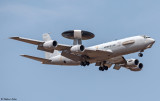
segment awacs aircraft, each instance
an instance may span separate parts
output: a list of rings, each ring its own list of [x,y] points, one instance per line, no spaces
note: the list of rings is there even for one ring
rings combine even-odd
[[[94,34],[90,32],[82,30],[69,30],[71,31],[66,31],[62,33],[62,36],[66,38],[74,40],[73,41],[73,45],[68,45],[60,44],[56,41],[51,39],[50,35],[47,33],[43,34],[43,41],[34,40],[20,37],[10,37],[10,39],[21,41],[35,45],[37,45],[37,49],[40,50],[45,51],[45,58],[36,57],[27,55],[21,55],[21,56],[32,59],[38,61],[39,61],[43,64],[60,65],[69,65],[73,66],[75,65],[88,66],[93,63],[95,63],[95,66],[99,66],[99,70],[101,71],[108,70],[114,63],[114,69],[118,70],[122,67],[126,68],[132,71],[141,71],[143,67],[143,63],[139,63],[139,59],[126,59],[122,56],[132,53],[139,52],[138,56],[142,57],[143,56],[142,52],[147,49],[152,47],[152,46],[155,42],[155,40],[148,36],[142,35],[144,36],[136,36],[123,39],[110,42],[85,48],[82,44],[82,40],[86,40],[90,39],[94,37]]]

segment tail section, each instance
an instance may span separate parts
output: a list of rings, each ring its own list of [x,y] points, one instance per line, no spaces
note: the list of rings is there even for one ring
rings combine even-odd
[[[50,60],[38,57],[27,55],[21,55],[21,56],[31,59],[42,62],[42,63],[46,63],[52,61]]]
[[[44,41],[47,41],[52,40],[49,34],[48,33],[44,33],[42,36]]]
[[[48,59],[55,56],[60,55],[60,52],[56,50],[55,49],[53,53],[45,52],[45,59]],[[47,33],[46,33],[42,35],[44,41],[47,41],[52,40],[49,34]]]

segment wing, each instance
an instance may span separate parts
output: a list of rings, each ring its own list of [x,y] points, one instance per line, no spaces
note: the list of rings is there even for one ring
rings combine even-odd
[[[105,61],[107,61],[105,64],[106,66],[111,67],[112,64],[115,64],[113,68],[117,70],[119,70],[121,67],[120,63],[121,64],[125,64],[126,63],[126,59],[122,56],[119,56],[111,58]],[[101,66],[101,62],[96,62],[96,66]]]
[[[44,41],[42,41],[30,39],[19,37],[10,37],[10,39],[12,39],[24,42],[36,45],[39,45],[44,43]]]
[[[102,60],[107,59],[105,58],[111,55],[112,55],[113,52],[111,50],[107,50],[93,49],[87,48],[84,50],[85,51],[79,54],[87,56],[93,59],[97,58],[95,59],[99,60]]]
[[[108,60],[110,62],[113,64],[115,64],[113,68],[114,69],[119,70],[121,67],[120,63],[121,64],[125,64],[127,62],[125,58],[122,56],[117,56],[119,57],[115,57]]]
[[[66,46],[65,45],[66,49],[62,51],[61,55],[72,60],[77,61],[85,61],[85,58],[86,56],[89,57],[90,61],[92,59],[96,59],[94,58],[98,59],[99,56],[101,59],[103,59],[102,56],[106,58],[107,55],[108,57],[108,55],[113,53],[110,51],[97,50],[85,49],[84,52],[78,53],[75,54],[70,52],[70,50],[71,46]]]
[[[31,44],[38,45],[38,48],[36,49],[49,52],[53,53],[52,52],[55,50],[53,49],[52,49],[48,50],[50,49],[45,49],[43,46],[44,41],[35,40],[21,37],[10,37],[10,39],[12,39],[24,42]],[[101,55],[113,53],[109,50],[105,51],[103,50],[99,50],[85,49],[86,50],[82,53],[80,54],[82,55],[86,55],[90,57],[96,57]],[[69,51],[72,46],[70,45],[58,44],[56,48],[54,49],[56,50],[63,51],[64,50],[68,50]]]
[[[68,58],[77,62],[79,61],[83,61],[83,57],[82,59],[81,55],[77,55],[73,54],[68,51],[62,51],[61,55]]]
[[[70,49],[72,46],[60,44],[59,44],[54,48],[56,49],[45,49],[42,45],[38,45],[38,48],[36,49],[40,50],[52,53],[54,52],[54,50],[62,51],[65,50],[70,50]]]
[[[110,50],[105,50],[93,49],[87,48],[83,51],[85,52],[79,53],[78,53],[79,55],[78,56],[75,54],[66,53],[64,52],[66,54],[61,54],[64,56],[70,59],[78,61],[82,61],[81,55],[87,56],[91,58],[97,58],[97,60],[99,56],[99,59],[103,59],[102,57],[106,58],[108,55],[112,54],[112,51]],[[43,45],[45,41],[42,41],[30,39],[21,37],[10,37],[10,39],[12,39],[24,42],[35,45],[38,45],[37,49],[40,50],[52,53],[55,51],[53,50],[64,51],[70,51],[70,48],[73,46],[69,45],[59,44],[54,48],[56,49],[45,49],[43,46]]]
[[[53,53],[54,51],[54,49],[50,49],[45,49],[43,46],[44,41],[35,40],[21,37],[10,37],[10,39],[12,39],[24,42],[35,45],[38,45],[38,48],[36,49],[40,50]],[[73,46],[68,45],[58,44],[56,48],[55,49],[56,50],[62,51],[63,50],[68,50]]]
[[[83,55],[85,55],[91,57],[107,57],[112,54],[112,51],[110,50],[104,50],[96,49],[92,49],[86,48],[82,54]]]
[[[113,58],[112,58],[107,61],[111,62],[113,64],[122,64],[126,63],[126,59],[122,56],[118,56]]]

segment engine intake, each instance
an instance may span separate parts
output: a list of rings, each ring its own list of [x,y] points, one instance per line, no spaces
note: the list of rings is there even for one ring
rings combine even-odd
[[[125,64],[129,67],[135,67],[139,64],[139,60],[137,59],[129,59],[128,61],[127,59],[127,64]]]
[[[138,68],[141,69],[143,68],[143,64],[141,63],[139,63]]]
[[[57,45],[58,44],[57,41],[51,40],[50,41],[46,41],[43,45],[44,48],[47,49],[54,49]]]
[[[79,52],[83,52],[85,48],[83,45],[74,45],[76,46],[72,46],[70,50],[72,52],[77,52],[75,53]]]
[[[132,71],[141,71],[143,67],[143,65],[144,64],[140,63],[136,66],[138,67],[134,67],[128,68]]]

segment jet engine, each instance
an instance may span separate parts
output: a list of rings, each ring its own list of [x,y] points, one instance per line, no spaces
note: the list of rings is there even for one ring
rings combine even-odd
[[[54,49],[57,45],[58,44],[57,41],[51,40],[50,41],[46,41],[43,45],[44,48],[47,49]]]
[[[81,52],[83,52],[85,48],[83,45],[75,45],[71,47],[70,51],[74,53]]]
[[[141,71],[143,67],[143,65],[144,64],[140,63],[136,66],[138,67],[131,67],[130,70],[133,71]]]
[[[139,60],[137,59],[130,59],[128,60],[127,61],[126,66],[129,67],[137,67],[138,63],[139,65]]]

